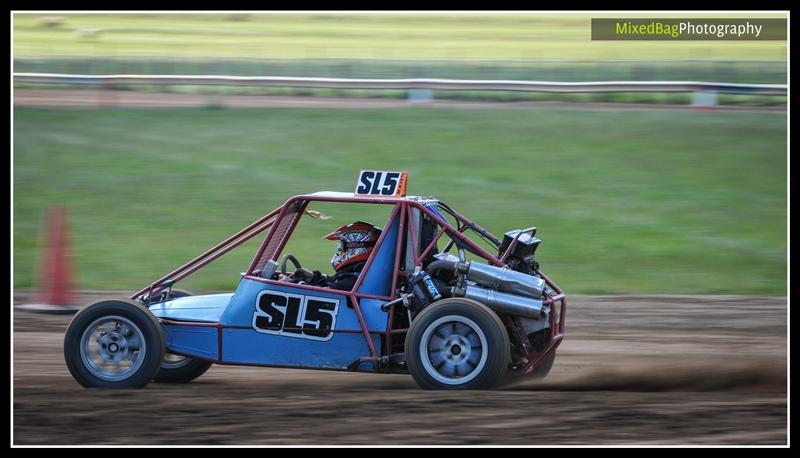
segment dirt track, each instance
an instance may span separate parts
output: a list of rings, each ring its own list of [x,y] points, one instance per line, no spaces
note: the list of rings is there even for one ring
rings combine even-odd
[[[542,383],[526,383],[491,392],[432,392],[419,390],[409,376],[216,366],[189,386],[152,384],[143,390],[86,390],[70,377],[63,360],[62,338],[70,317],[14,312],[14,444],[26,444],[438,444],[787,444],[786,362],[786,297],[702,296],[576,296],[571,298],[567,319],[567,335],[550,376]]]

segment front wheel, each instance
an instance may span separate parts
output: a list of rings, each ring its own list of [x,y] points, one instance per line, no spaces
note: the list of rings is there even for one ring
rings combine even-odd
[[[426,389],[488,389],[496,386],[507,372],[510,359],[509,336],[498,316],[487,307],[475,301],[461,298],[448,298],[430,305],[415,318],[410,327],[405,344],[406,361],[409,371],[419,386]]]
[[[140,388],[146,386],[157,373],[164,357],[164,333],[156,317],[140,304],[127,300],[106,300],[88,306],[73,317],[67,330],[64,342],[64,356],[69,371],[78,382],[85,387],[120,388]]]

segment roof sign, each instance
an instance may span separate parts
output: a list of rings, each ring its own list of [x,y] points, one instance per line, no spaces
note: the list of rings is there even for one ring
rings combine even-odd
[[[390,197],[405,197],[407,186],[407,171],[398,172],[392,171],[383,171],[361,170],[358,177],[355,194],[359,196]]]

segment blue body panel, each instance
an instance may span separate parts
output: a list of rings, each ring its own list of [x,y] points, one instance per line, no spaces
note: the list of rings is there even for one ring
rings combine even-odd
[[[149,308],[156,317],[175,321],[197,323],[217,323],[228,305],[233,294],[229,293],[219,294],[183,297],[169,301],[151,304]],[[218,331],[216,327],[173,325],[164,323],[166,351],[213,360],[218,360]]]
[[[375,258],[360,286],[358,292],[362,293],[389,296],[390,292],[394,267],[394,263],[399,222],[399,218],[395,218],[384,239],[377,251]]]
[[[187,297],[152,305],[151,310],[158,317],[177,321],[214,323],[218,326],[165,325],[168,351],[233,364],[268,365],[311,368],[345,369],[360,357],[369,356],[369,349],[347,292],[332,289],[325,291],[313,290],[289,283],[276,284],[243,278],[234,293]],[[358,291],[366,294],[390,296],[400,218],[395,218],[378,249]],[[369,331],[372,345],[380,353],[382,333],[386,330],[388,314],[380,309],[385,300],[363,298],[359,302],[365,323]],[[359,365],[359,370],[373,370],[370,364]]]
[[[360,334],[336,334],[330,341],[324,342],[296,339],[283,336],[265,336],[251,330],[235,329],[223,329],[223,358],[226,363],[269,365],[304,368],[323,368],[344,370],[359,357],[370,355],[364,337]],[[361,370],[370,370],[369,366],[363,365]],[[373,338],[373,342],[377,343],[377,338]]]
[[[170,352],[199,357],[205,359],[214,360],[218,360],[218,328],[214,327],[184,326],[164,325],[167,351]]]
[[[274,365],[297,367],[343,369],[360,357],[369,355],[369,350],[354,311],[349,305],[348,297],[339,291],[324,292],[308,290],[291,285],[276,285],[243,279],[222,318],[223,336],[223,361],[230,363]],[[258,313],[258,299],[264,294],[275,294],[306,299],[323,299],[336,306],[335,320],[330,335],[326,340],[289,333],[269,333],[257,330],[254,320]],[[363,311],[370,330],[384,331],[386,324],[386,312],[381,312],[379,305]],[[304,321],[302,311],[292,324],[301,328]],[[371,339],[376,348],[380,348],[379,335],[372,335]]]
[[[220,318],[228,305],[233,294],[229,293],[197,296],[182,297],[169,301],[149,305],[150,310],[156,317],[180,321],[205,322],[219,322]]]

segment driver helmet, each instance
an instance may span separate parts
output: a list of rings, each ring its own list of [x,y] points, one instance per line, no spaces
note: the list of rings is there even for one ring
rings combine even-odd
[[[335,231],[323,237],[323,239],[334,240],[338,240],[338,249],[331,259],[332,266],[337,271],[344,267],[352,265],[367,260],[375,245],[381,233],[382,230],[368,222],[358,221],[353,223],[341,226]]]

